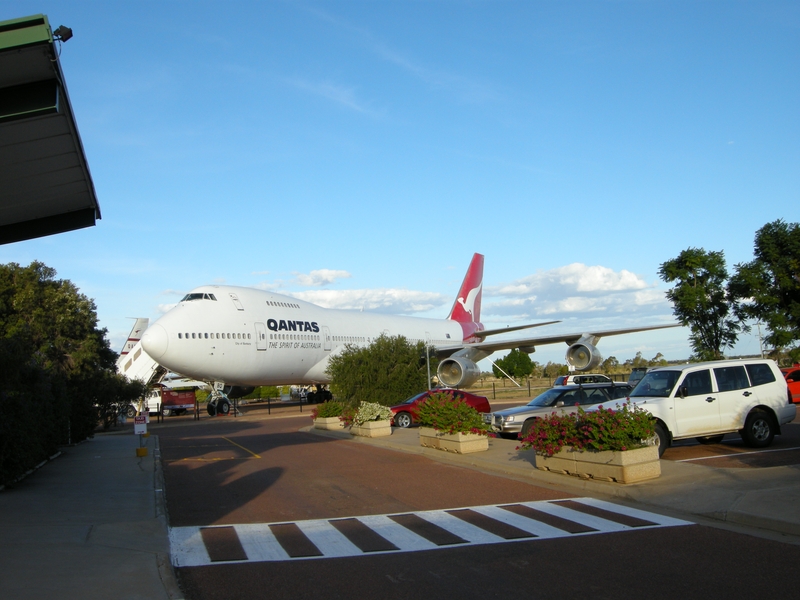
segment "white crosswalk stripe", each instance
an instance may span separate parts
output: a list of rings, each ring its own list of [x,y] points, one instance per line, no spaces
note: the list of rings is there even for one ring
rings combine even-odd
[[[358,516],[358,520],[367,526],[393,544],[401,551],[416,551],[434,549],[440,547],[432,542],[416,534],[392,520],[387,515]]]
[[[171,561],[176,568],[247,562],[263,562],[357,556],[372,554],[406,552],[479,544],[491,544],[617,532],[627,530],[690,525],[690,522],[590,498],[572,498],[563,500],[541,501],[384,515],[370,515],[344,519],[321,519],[285,523],[176,527],[170,529]]]

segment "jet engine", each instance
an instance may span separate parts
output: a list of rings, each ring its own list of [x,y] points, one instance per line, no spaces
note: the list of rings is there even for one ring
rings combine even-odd
[[[467,387],[476,381],[480,376],[480,370],[477,364],[468,358],[461,356],[452,356],[443,360],[439,364],[437,373],[440,382],[448,387],[456,388]]]
[[[577,371],[584,371],[592,369],[601,364],[603,357],[595,346],[587,342],[580,340],[569,347],[566,353],[566,360],[569,365],[574,366]]]

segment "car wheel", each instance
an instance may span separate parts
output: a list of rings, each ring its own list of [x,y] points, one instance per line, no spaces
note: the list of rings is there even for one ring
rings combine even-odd
[[[162,415],[163,417],[167,417],[171,416],[172,412],[171,409],[166,408],[162,408]]]
[[[133,405],[129,405],[126,410],[126,413],[125,413],[128,418],[133,418],[135,417],[137,413],[136,409]]]
[[[745,425],[741,433],[741,437],[746,445],[757,448],[769,446],[772,442],[777,428],[774,420],[770,414],[766,412],[758,410],[750,413],[745,421]]]
[[[523,439],[529,436],[531,430],[535,423],[536,419],[529,419],[524,422],[522,427],[520,435],[520,439]]]
[[[226,400],[222,400],[218,402],[217,409],[218,414],[227,415],[230,413],[230,403]]]
[[[670,445],[670,440],[667,431],[664,426],[660,423],[656,423],[655,428],[655,434],[657,438],[658,452],[660,458],[665,451]]]
[[[698,437],[696,439],[699,443],[704,445],[715,444],[721,442],[724,437],[724,433],[723,435],[719,435]]]
[[[410,427],[412,423],[412,419],[411,415],[407,412],[399,412],[394,417],[394,423],[396,427],[402,428],[406,428]]]

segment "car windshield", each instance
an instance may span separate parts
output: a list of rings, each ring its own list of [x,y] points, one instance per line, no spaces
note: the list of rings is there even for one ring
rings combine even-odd
[[[404,404],[410,404],[421,398],[421,397],[426,395],[429,392],[422,392],[422,393],[415,395],[401,403]]]
[[[552,406],[564,395],[566,390],[562,388],[563,389],[550,389],[544,392],[530,401],[526,406],[545,407]]]
[[[630,394],[630,397],[650,397],[654,396],[661,397],[668,397],[672,391],[681,373],[680,371],[651,371],[642,378]]]

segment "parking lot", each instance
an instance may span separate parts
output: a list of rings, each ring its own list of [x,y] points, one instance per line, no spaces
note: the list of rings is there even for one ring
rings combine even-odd
[[[704,445],[694,440],[678,440],[663,455],[662,460],[691,463],[700,466],[720,468],[742,468],[753,469],[780,466],[800,465],[800,412],[798,417],[791,423],[782,427],[782,435],[776,436],[771,446],[763,449],[755,449],[745,446],[738,434],[727,434],[721,443]],[[287,403],[274,403],[259,402],[241,405],[239,416],[249,419],[270,418],[287,418],[301,416],[306,416],[310,419],[314,405]],[[525,397],[492,402],[492,410],[501,410],[526,403],[530,399]],[[188,414],[177,417],[168,417],[163,420],[164,425],[176,425],[193,421],[193,416]],[[200,418],[203,422],[208,419],[238,419],[232,415],[225,417],[210,417],[204,412],[200,410]]]

